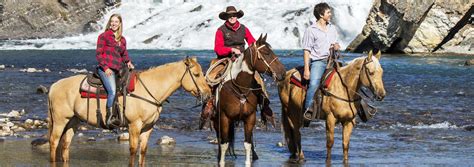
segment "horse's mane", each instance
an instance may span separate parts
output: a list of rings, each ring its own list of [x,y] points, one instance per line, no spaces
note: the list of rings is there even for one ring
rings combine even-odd
[[[178,61],[176,62],[172,62],[161,65],[155,66],[153,66],[143,71],[144,72],[155,70],[162,70],[162,68],[167,68],[172,65],[174,65],[178,63],[182,63],[182,61]]]
[[[355,65],[355,63],[360,63],[358,62],[362,63],[364,60],[365,58],[366,60],[367,56],[360,56],[362,57],[358,57],[354,59],[349,62],[348,62],[346,66],[341,67],[341,70],[343,70],[347,68],[353,66],[351,65]],[[375,56],[372,56],[372,59],[375,63],[376,61],[379,66],[380,66],[380,64],[378,60]]]

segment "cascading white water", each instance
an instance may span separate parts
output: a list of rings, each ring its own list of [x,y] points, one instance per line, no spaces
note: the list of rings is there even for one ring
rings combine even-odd
[[[316,20],[312,14],[314,5],[321,1],[291,0],[186,0],[181,1],[169,0],[122,0],[122,5],[106,14],[98,23],[104,26],[112,13],[122,14],[124,26],[124,34],[129,49],[213,49],[215,30],[225,22],[218,18],[218,14],[225,10],[225,6],[232,5],[244,11],[245,15],[239,21],[248,27],[256,39],[261,34],[268,34],[267,40],[274,49],[300,49],[300,40],[307,26]],[[351,1],[346,0],[326,2],[333,8],[333,23],[338,27],[340,40],[343,47],[350,43],[361,30],[365,23],[367,16],[372,4],[372,0]],[[24,40],[4,43],[0,49],[95,49],[97,37],[100,32],[57,39],[46,39]]]

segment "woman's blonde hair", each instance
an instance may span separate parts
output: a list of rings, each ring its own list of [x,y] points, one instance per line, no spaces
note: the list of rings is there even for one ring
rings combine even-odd
[[[120,41],[122,36],[122,24],[123,26],[122,22],[122,18],[120,14],[112,14],[109,19],[107,24],[106,27],[105,31],[109,30],[111,25],[111,21],[113,17],[117,17],[119,19],[120,23],[118,30],[115,33],[114,31],[115,39],[116,41]]]

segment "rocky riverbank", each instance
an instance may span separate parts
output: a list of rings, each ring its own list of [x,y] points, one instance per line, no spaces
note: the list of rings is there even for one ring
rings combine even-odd
[[[420,53],[451,53],[474,54],[474,49],[473,45],[474,37],[474,5],[474,0],[460,0],[456,1],[446,0],[437,0],[415,1],[409,2],[402,0],[375,0],[364,27],[362,31],[351,43],[347,48],[353,51],[362,52],[374,48],[379,48],[385,52]]]
[[[40,1],[36,0],[23,0],[19,1],[0,1],[0,40],[17,39],[46,38],[60,38],[66,36],[81,34],[99,30],[101,25],[95,24],[97,20],[101,18],[106,11],[107,7],[110,6],[118,5],[118,3],[106,4],[106,1],[102,0],[75,1],[71,0],[44,0]]]

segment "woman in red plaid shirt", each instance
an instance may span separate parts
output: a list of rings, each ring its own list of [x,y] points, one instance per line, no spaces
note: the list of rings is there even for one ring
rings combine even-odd
[[[106,26],[106,31],[99,35],[97,45],[96,54],[96,58],[99,64],[99,74],[106,90],[108,94],[107,99],[106,107],[107,113],[107,119],[106,123],[109,125],[119,125],[120,121],[116,117],[112,117],[112,108],[116,92],[116,77],[118,73],[125,63],[132,70],[134,67],[130,60],[126,46],[126,41],[122,34],[122,29],[123,29],[121,16],[118,14],[113,14],[110,18]]]

